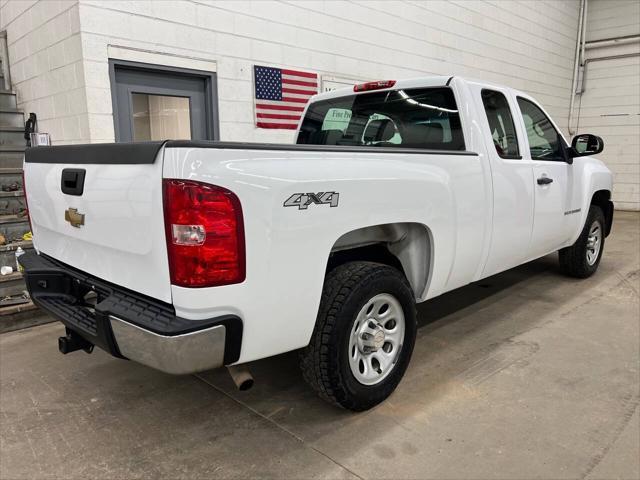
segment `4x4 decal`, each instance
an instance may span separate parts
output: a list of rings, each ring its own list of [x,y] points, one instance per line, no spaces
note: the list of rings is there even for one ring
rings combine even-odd
[[[301,210],[306,209],[312,204],[316,204],[320,205],[324,204],[328,204],[332,207],[337,207],[339,200],[339,193],[335,192],[320,192],[316,193],[296,193],[290,196],[283,204],[284,207],[297,207]]]

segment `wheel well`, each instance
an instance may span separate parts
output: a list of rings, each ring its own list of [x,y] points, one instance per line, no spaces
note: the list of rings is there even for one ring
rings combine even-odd
[[[343,235],[336,241],[332,248],[327,265],[327,272],[347,262],[354,261],[371,261],[388,265],[396,268],[403,273],[409,282],[417,300],[422,297],[428,285],[432,253],[432,244],[430,232],[426,226],[416,223],[395,223],[370,226],[354,230]]]
[[[614,206],[610,199],[611,197],[611,192],[608,190],[599,190],[594,193],[591,201],[591,205],[595,205],[599,206],[602,210],[604,214],[605,218],[605,236],[608,236],[610,232],[612,227],[613,215]]]
[[[385,244],[379,243],[370,245],[345,249],[343,250],[333,251],[330,255],[327,267],[328,272],[343,264],[354,261],[370,261],[391,266],[406,274],[402,265],[398,258],[389,251]]]

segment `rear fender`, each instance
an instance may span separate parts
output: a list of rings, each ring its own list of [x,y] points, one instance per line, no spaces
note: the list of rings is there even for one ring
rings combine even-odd
[[[374,225],[360,228],[349,232],[341,236],[332,247],[331,254],[335,255],[340,252],[340,258],[349,259],[348,252],[368,246],[377,245],[384,246],[400,265],[411,286],[417,302],[425,297],[429,282],[433,252],[433,239],[430,229],[425,225],[418,223],[391,223],[393,224]],[[358,259],[368,259],[366,253],[362,257],[358,255]],[[370,260],[377,260],[374,255]]]

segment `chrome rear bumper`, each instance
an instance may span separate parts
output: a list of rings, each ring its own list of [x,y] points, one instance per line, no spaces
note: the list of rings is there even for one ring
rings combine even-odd
[[[225,325],[220,325],[184,334],[171,336],[161,335],[139,327],[111,315],[110,320],[115,341],[120,352],[124,357],[153,368],[171,374],[184,374],[193,373],[223,366],[225,346]]]

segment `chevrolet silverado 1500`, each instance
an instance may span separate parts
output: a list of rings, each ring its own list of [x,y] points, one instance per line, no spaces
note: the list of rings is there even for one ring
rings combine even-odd
[[[602,139],[591,134],[577,135],[569,145],[556,125],[531,96],[513,89],[455,77],[436,77],[416,80],[372,82],[314,96],[304,112],[294,145],[186,141],[37,147],[27,150],[24,172],[35,250],[20,257],[33,302],[62,321],[67,334],[58,341],[62,353],[98,346],[117,357],[129,359],[169,373],[184,374],[226,365],[233,368],[251,361],[298,349],[304,378],[325,399],[351,410],[364,410],[384,400],[398,385],[410,360],[416,337],[416,303],[556,251],[564,273],[584,278],[596,272],[612,222],[612,175],[602,162],[588,156],[603,151]]]

